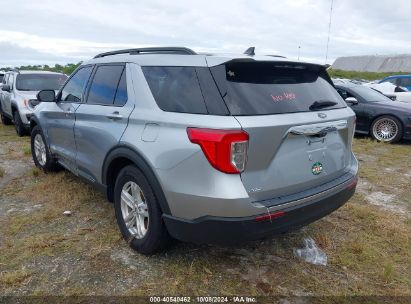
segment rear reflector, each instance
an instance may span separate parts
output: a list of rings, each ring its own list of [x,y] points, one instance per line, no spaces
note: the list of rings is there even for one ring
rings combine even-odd
[[[269,220],[275,219],[280,217],[286,214],[285,213],[284,211],[280,211],[278,212],[269,214],[260,216],[257,216],[254,220],[255,222],[259,222]]]
[[[245,168],[247,154],[249,135],[245,132],[241,130],[225,130],[211,129],[191,128],[187,128],[187,133],[191,142],[200,145],[201,148],[204,154],[212,166],[220,171],[225,173],[236,174],[241,173]]]
[[[347,189],[351,189],[355,188],[358,182],[358,177],[356,177],[347,187]]]

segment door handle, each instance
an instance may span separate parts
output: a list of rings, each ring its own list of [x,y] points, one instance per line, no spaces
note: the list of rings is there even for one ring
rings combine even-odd
[[[119,120],[123,118],[122,114],[121,116],[120,113],[117,111],[114,112],[110,114],[106,115],[107,118],[113,120]]]
[[[64,111],[66,117],[69,116],[74,113],[72,110],[73,109],[69,109]]]

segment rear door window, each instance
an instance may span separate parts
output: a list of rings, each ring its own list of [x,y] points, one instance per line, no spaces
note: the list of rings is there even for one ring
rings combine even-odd
[[[124,69],[124,65],[102,65],[97,67],[97,68],[90,86],[90,89],[88,94],[87,103],[90,104],[113,105],[119,82]]]
[[[318,66],[287,63],[269,62],[241,62],[235,61],[211,68],[214,78],[225,101],[232,115],[259,115],[289,113],[302,112],[310,111],[310,106],[316,102],[330,101],[337,104],[335,105],[320,109],[325,110],[347,107],[345,103],[331,84],[329,78],[323,68]]]
[[[196,72],[195,67],[171,67],[151,66],[141,67],[156,102],[160,109],[164,111],[185,113],[204,114],[208,113],[202,94]]]

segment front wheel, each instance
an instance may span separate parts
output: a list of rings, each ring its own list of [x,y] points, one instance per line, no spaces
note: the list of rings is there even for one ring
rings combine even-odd
[[[123,168],[120,172],[116,180],[114,191],[114,203],[116,219],[120,230],[123,236],[134,250],[144,254],[152,254],[164,248],[168,243],[170,238],[162,219],[162,213],[153,190],[144,174],[135,166],[131,165]]]
[[[397,118],[387,115],[379,117],[372,123],[371,130],[371,134],[373,138],[379,141],[390,143],[394,143],[399,141],[402,137],[403,130],[401,122]]]
[[[32,157],[34,162],[36,166],[40,168],[46,172],[55,171],[58,166],[54,159],[53,159],[44,139],[41,129],[36,125],[31,132],[31,147]]]
[[[26,130],[22,121],[20,115],[18,111],[15,111],[13,118],[14,118],[14,122],[17,135],[21,137],[25,135],[26,134]]]

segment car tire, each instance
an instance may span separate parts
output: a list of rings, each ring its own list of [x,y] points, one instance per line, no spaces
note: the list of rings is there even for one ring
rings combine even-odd
[[[23,123],[21,120],[21,119],[20,115],[18,111],[15,111],[13,117],[15,127],[17,135],[21,137],[25,135],[27,133]]]
[[[129,244],[131,248],[143,254],[149,255],[164,249],[170,242],[170,238],[162,218],[162,212],[158,203],[156,194],[144,174],[135,165],[130,165],[123,168],[118,175],[116,181],[114,189],[114,202],[115,214],[119,228],[123,237]]]
[[[35,126],[32,130],[31,135],[31,147],[32,157],[35,165],[41,169],[45,172],[50,172],[58,170],[58,165],[55,160],[52,156],[47,145],[43,134],[39,126]]]
[[[374,139],[382,142],[393,143],[400,141],[403,135],[403,127],[400,121],[396,117],[389,115],[384,115],[375,119],[372,124],[370,130],[371,135]]]
[[[10,125],[12,124],[12,120],[4,115],[5,114],[1,114],[1,118],[3,126],[4,125]]]

